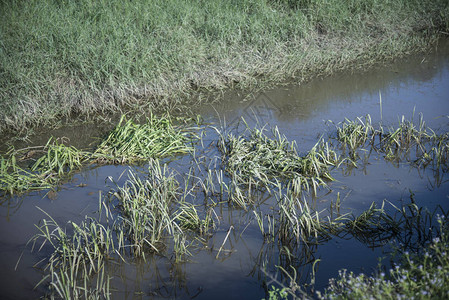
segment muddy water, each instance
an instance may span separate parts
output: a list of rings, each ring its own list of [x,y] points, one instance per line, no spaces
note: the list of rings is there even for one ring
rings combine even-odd
[[[374,123],[382,121],[384,125],[396,125],[402,114],[409,118],[421,111],[428,126],[440,132],[449,130],[449,41],[442,41],[436,51],[407,58],[362,72],[337,74],[331,77],[317,79],[303,85],[292,85],[254,93],[250,96],[230,91],[220,103],[204,105],[196,109],[206,122],[240,131],[244,129],[239,120],[243,117],[250,126],[269,124],[276,127],[291,140],[296,141],[301,152],[309,150],[324,132],[332,132],[333,128],[327,121],[337,122],[370,114]],[[174,264],[167,258],[153,257],[144,262],[131,262],[110,267],[114,292],[113,299],[157,299],[161,298],[198,299],[260,299],[266,296],[264,285],[270,281],[261,270],[264,263],[271,275],[281,280],[283,275],[276,272],[275,265],[283,264],[276,244],[265,244],[251,212],[221,206],[214,209],[221,219],[216,232],[207,243],[207,248],[190,250],[193,255],[188,263]],[[55,193],[33,193],[25,196],[1,199],[0,238],[0,294],[2,299],[32,299],[43,295],[43,286],[33,289],[43,274],[32,266],[47,254],[45,249],[41,252],[31,252],[25,246],[30,237],[37,232],[35,225],[45,216],[38,207],[53,217],[62,226],[69,220],[80,222],[86,214],[94,216],[98,206],[99,193],[106,193],[109,187],[105,180],[109,176],[117,179],[127,166],[92,166],[73,177],[72,181],[64,185]],[[373,201],[379,203],[386,199],[397,204],[409,201],[410,190],[414,192],[417,203],[432,208],[439,204],[448,209],[449,187],[444,183],[435,187],[435,179],[430,172],[419,173],[405,163],[397,165],[383,161],[382,156],[372,156],[367,165],[346,174],[337,171],[333,174],[338,180],[331,184],[331,194],[324,193],[314,200],[317,208],[327,208],[338,192],[343,196],[342,207],[356,214],[368,208]],[[375,247],[371,244],[353,239],[335,238],[313,249],[313,257],[296,257],[293,264],[298,274],[298,282],[307,283],[311,269],[310,261],[320,259],[317,268],[316,288],[323,290],[329,278],[337,275],[339,269],[344,268],[357,272],[370,272],[378,265],[378,258],[387,255],[389,247]],[[100,136],[108,129],[92,125],[88,127],[65,128],[34,137],[34,143],[39,144],[50,136],[69,136],[76,147],[85,147],[93,141],[92,137]],[[182,173],[190,163],[190,157],[186,156],[171,165]],[[215,258],[231,224],[234,228],[219,259]],[[206,146],[218,137],[209,129],[203,141]],[[22,252],[22,257],[16,271],[15,266]],[[202,200],[191,199],[198,205]]]

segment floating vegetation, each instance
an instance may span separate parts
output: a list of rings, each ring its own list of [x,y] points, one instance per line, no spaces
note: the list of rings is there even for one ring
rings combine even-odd
[[[57,173],[54,175],[60,176],[60,177],[74,170],[79,170],[85,162],[86,163],[90,158],[90,154],[87,152],[81,151],[72,146],[65,146],[63,139],[61,142],[52,138],[50,138],[45,146],[43,150],[45,154],[35,161],[31,167],[31,171],[35,171],[41,174],[48,174]]]
[[[269,189],[278,186],[280,182],[287,183],[298,195],[304,190],[309,191],[311,186],[315,193],[318,186],[325,186],[327,180],[333,181],[329,168],[338,166],[340,159],[336,152],[325,142],[321,140],[303,157],[298,154],[295,142],[290,142],[279,131],[277,127],[272,130],[273,138],[269,138],[263,130],[247,128],[248,136],[242,136],[236,137],[232,134],[225,135],[221,132],[218,145],[223,157],[225,169],[234,183],[234,191],[237,199],[242,200],[240,189],[243,186],[255,189],[262,188]]]
[[[435,171],[447,172],[449,169],[449,137],[447,133],[438,134],[426,127],[422,114],[420,114],[416,126],[413,120],[408,120],[402,115],[397,127],[386,127],[380,124],[376,127],[372,125],[371,118],[368,114],[363,121],[361,117],[354,121],[346,120],[341,123],[336,125],[337,133],[337,140],[343,149],[347,149],[349,157],[355,162],[360,156],[357,151],[363,150],[369,152],[373,150],[382,154],[386,160],[394,162],[406,161],[419,168],[425,168],[429,166]]]
[[[435,238],[435,228],[432,223],[436,212],[430,213],[415,204],[412,193],[410,205],[386,207],[387,200],[379,206],[374,203],[362,213],[355,215],[350,212],[340,213],[341,200],[338,192],[336,203],[331,201],[330,210],[318,210],[315,201],[332,193],[333,172],[343,165],[356,167],[364,152],[365,158],[375,152],[390,162],[405,162],[420,169],[427,168],[443,173],[448,171],[449,139],[447,134],[438,134],[426,128],[421,116],[417,125],[402,118],[397,128],[373,125],[369,116],[353,121],[347,120],[337,125],[336,136],[327,140],[322,137],[308,153],[300,154],[295,143],[290,141],[275,126],[269,136],[264,129],[247,129],[242,136],[219,132],[217,143],[218,155],[214,157],[198,156],[193,147],[187,146],[192,134],[174,127],[169,119],[156,120],[152,115],[142,126],[124,118],[93,153],[80,151],[52,138],[43,149],[45,153],[33,163],[29,171],[18,166],[15,156],[20,152],[13,151],[1,161],[5,176],[0,177],[3,190],[13,194],[28,183],[37,188],[50,187],[66,176],[90,163],[146,163],[145,170],[130,169],[124,182],[120,178],[110,179],[113,185],[105,199],[100,199],[100,208],[107,208],[107,224],[91,217],[78,224],[69,221],[67,232],[51,218],[38,227],[39,233],[32,239],[34,243],[43,239],[41,248],[51,246],[51,255],[44,262],[47,276],[41,281],[49,284],[49,294],[64,298],[77,297],[109,297],[110,278],[105,268],[108,262],[116,260],[148,261],[148,257],[162,257],[173,262],[184,262],[191,253],[192,246],[217,252],[215,258],[223,256],[225,244],[235,238],[241,238],[244,230],[251,225],[257,225],[264,238],[264,247],[278,248],[280,269],[293,281],[299,280],[295,268],[289,268],[290,264],[306,265],[316,261],[313,255],[319,245],[333,238],[354,238],[371,247],[382,246],[393,241],[401,243],[403,248],[418,253]],[[223,219],[223,211],[231,211],[232,206],[242,208],[235,211],[248,218],[244,225],[225,220],[228,231],[220,247],[211,239],[218,221]],[[175,173],[171,167],[174,161],[164,163],[160,158],[181,153],[191,153],[190,167],[186,173]],[[29,179],[13,182],[21,176],[48,180],[35,183]],[[295,283],[294,288],[282,290],[295,296],[295,289],[301,285]],[[265,257],[256,259],[263,266]],[[215,213],[215,207],[221,211],[221,216]],[[329,187],[323,192],[320,187]]]
[[[392,216],[387,213],[384,207],[385,205],[385,201],[383,201],[381,207],[377,208],[375,203],[372,203],[369,208],[356,217],[353,218],[345,223],[345,227],[344,234],[350,234],[360,241],[373,247],[384,245],[398,235],[401,229],[401,221],[397,220]]]
[[[131,163],[151,158],[160,158],[172,155],[189,153],[193,149],[185,144],[189,141],[188,132],[184,132],[174,126],[170,118],[166,117],[159,118],[151,115],[144,124],[136,124],[132,119],[126,120],[125,116],[122,117],[117,125],[109,134],[98,146],[94,153],[94,157],[101,161],[120,163]]]
[[[8,152],[6,157],[0,156],[1,163],[0,170],[0,191],[11,194],[20,193],[35,190],[42,190],[52,188],[60,182],[65,177],[73,171],[81,169],[82,165],[90,160],[90,153],[81,151],[72,146],[66,146],[63,139],[59,140],[51,137],[45,146],[41,147],[34,147],[33,150],[22,155],[26,149],[18,150],[12,149]],[[32,163],[30,169],[23,167],[26,163],[22,162],[19,166],[19,162],[28,160],[35,154],[43,151],[44,154]],[[33,155],[29,155],[31,151]]]
[[[17,163],[16,155],[14,153],[10,153],[7,157],[0,156],[0,190],[4,194],[8,194],[12,195],[16,193],[21,193],[26,191],[39,190],[47,189],[52,187],[54,183],[51,178],[48,174],[40,174],[34,173],[19,166]]]
[[[343,150],[347,150],[349,155],[351,159],[358,159],[359,157],[357,151],[360,147],[365,145],[369,139],[373,137],[375,132],[374,128],[371,124],[371,118],[368,114],[365,119],[365,121],[358,117],[356,121],[352,121],[347,119],[339,126],[337,126],[337,137],[338,141],[342,144]]]
[[[94,152],[83,151],[71,146],[67,146],[68,141],[63,138],[59,139],[50,138],[45,146],[36,147],[22,155],[28,149],[10,150],[5,157],[0,155],[1,164],[0,169],[0,191],[11,194],[20,193],[33,190],[41,190],[52,188],[74,171],[79,170],[85,165],[96,163],[136,163],[152,158],[161,158],[165,156],[188,153],[193,149],[185,143],[192,140],[193,134],[191,129],[182,130],[173,126],[172,121],[167,117],[159,118],[152,115],[143,126],[131,120],[126,121],[124,115],[119,123],[106,139],[102,141]],[[19,166],[17,161],[28,161],[38,152],[44,154],[32,162],[29,169]],[[15,158],[20,154],[20,159]]]
[[[180,227],[185,230],[190,230],[194,232],[199,233],[201,236],[207,234],[216,227],[212,216],[212,207],[206,214],[205,219],[201,220],[197,210],[193,204],[186,202],[182,202],[180,207],[176,218],[179,223]]]
[[[185,230],[201,235],[207,234],[215,227],[211,211],[201,220],[194,206],[180,198],[177,182],[164,164],[163,168],[157,160],[150,160],[147,178],[143,180],[134,172],[130,171],[126,182],[120,187],[117,183],[115,189],[110,190],[106,201],[100,197],[99,210],[101,219],[102,211],[106,207],[106,224],[89,217],[79,224],[69,221],[69,231],[62,227],[48,214],[49,220],[43,219],[41,225],[36,226],[39,232],[31,240],[34,249],[37,243],[41,240],[40,250],[46,246],[50,247],[50,256],[44,260],[44,270],[48,273],[39,284],[48,283],[50,297],[58,296],[65,299],[75,299],[82,298],[89,299],[110,298],[110,278],[105,276],[105,269],[108,262],[140,257],[146,260],[146,255],[151,254],[165,255],[164,253],[171,249],[175,262],[181,262],[189,253]]]
[[[388,272],[380,268],[372,275],[361,274],[357,275],[344,269],[339,271],[339,277],[335,279],[330,279],[329,285],[323,293],[316,291],[316,296],[320,299],[365,299],[369,298],[378,299],[446,299],[449,295],[449,258],[447,254],[449,250],[449,224],[448,219],[449,211],[444,211],[440,206],[439,211],[429,212],[422,207],[418,207],[413,201],[400,207],[391,206],[395,209],[390,213],[382,207],[377,209],[374,204],[359,216],[347,218],[342,224],[340,234],[351,234],[356,238],[371,246],[377,246],[371,242],[379,238],[378,245],[389,242],[396,252],[396,261]],[[296,272],[291,262],[289,268],[278,266],[288,277],[288,283],[280,282],[269,274],[276,286],[271,285],[271,290],[266,292],[270,299],[294,298],[307,299],[313,295],[303,288],[314,285],[315,267],[320,260],[312,260],[312,276],[309,284],[299,284]],[[388,239],[378,234],[388,232],[388,228],[396,228]],[[292,269],[294,276],[288,274],[287,270]],[[361,239],[360,234],[365,237],[372,236],[368,239]],[[432,224],[433,219],[437,224]]]
[[[180,192],[178,183],[166,165],[162,166],[158,160],[150,160],[148,167],[148,177],[142,180],[135,172],[129,171],[127,181],[121,186],[115,183],[116,187],[108,193],[112,211],[117,211],[119,223],[117,229],[121,233],[119,243],[128,247],[133,255],[145,257],[145,253],[160,253],[168,248],[172,242],[176,261],[182,260],[185,255],[189,253],[187,248],[185,231],[190,231],[200,235],[208,234],[214,227],[211,210],[201,219],[194,205],[185,201],[185,195]]]
[[[394,240],[410,251],[417,251],[431,241],[435,235],[435,228],[432,221],[439,212],[443,215],[449,214],[439,206],[432,214],[422,207],[418,207],[414,201],[413,194],[411,196],[411,203],[398,207],[389,202],[383,201],[379,209],[376,204],[372,203],[369,208],[356,216],[350,213],[333,215],[331,206],[326,215],[326,211],[316,211],[305,201],[289,193],[283,195],[277,196],[277,209],[273,209],[269,214],[253,211],[254,218],[265,240],[272,241],[280,241],[282,245],[296,246],[301,244],[309,246],[313,244],[320,244],[336,237],[344,237],[351,236],[365,244],[375,247],[382,246]],[[385,208],[385,203],[389,203],[389,210]]]
[[[325,219],[321,218],[318,212],[312,210],[305,201],[301,201],[295,197],[284,196],[279,202],[279,238],[285,244],[290,244],[292,239],[295,243],[300,242],[308,243],[315,242],[321,242],[329,239],[330,232],[333,231],[332,226],[333,224],[329,218]]]

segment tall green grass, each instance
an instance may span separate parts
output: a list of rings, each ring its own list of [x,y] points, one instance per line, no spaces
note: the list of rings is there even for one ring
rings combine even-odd
[[[93,117],[98,113],[116,111],[126,108],[169,108],[177,105],[195,90],[216,90],[236,84],[243,88],[259,83],[275,82],[294,76],[300,81],[321,74],[329,74],[339,69],[366,66],[376,62],[426,48],[434,41],[439,30],[447,31],[449,27],[449,10],[447,1],[388,0],[347,1],[301,0],[185,1],[176,0],[164,1],[71,1],[65,0],[19,1],[0,1],[0,128],[0,132],[10,129],[24,132],[31,127],[54,122],[59,118],[67,116]]]

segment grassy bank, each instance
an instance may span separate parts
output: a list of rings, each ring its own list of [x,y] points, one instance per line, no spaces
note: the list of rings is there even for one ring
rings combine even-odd
[[[440,31],[449,31],[449,6],[445,0],[428,1],[402,0],[337,1],[309,0],[180,1],[66,1],[46,0],[42,1],[0,1],[0,131],[24,131],[31,127],[50,124],[64,117],[89,116],[141,106],[152,109],[157,108],[167,109],[178,105],[195,91],[215,90],[231,86],[248,87],[253,85],[277,82],[293,76],[299,81],[321,74],[328,74],[344,68],[363,66],[425,48],[432,44]]]

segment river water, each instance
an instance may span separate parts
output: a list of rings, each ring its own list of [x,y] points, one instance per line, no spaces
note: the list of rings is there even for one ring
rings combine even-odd
[[[395,126],[402,115],[409,119],[422,113],[427,125],[438,132],[447,132],[449,123],[449,40],[442,40],[436,50],[426,54],[419,54],[362,71],[344,72],[298,85],[294,83],[273,89],[247,93],[229,90],[219,102],[201,105],[194,109],[207,123],[219,128],[232,128],[237,132],[243,130],[240,121],[242,116],[251,127],[259,125],[276,126],[291,141],[295,140],[300,151],[308,151],[323,134],[334,129],[328,121],[340,122],[347,118],[352,120],[370,114],[374,123]],[[275,266],[283,263],[277,245],[265,243],[251,212],[221,206],[214,209],[221,220],[216,231],[209,241],[207,248],[193,249],[189,263],[175,264],[166,258],[155,256],[144,262],[134,261],[111,267],[113,299],[160,299],[165,298],[194,299],[261,299],[266,297],[265,289],[270,280],[262,271],[264,263],[271,277],[282,279]],[[107,177],[119,178],[127,166],[92,166],[75,175],[55,193],[42,192],[1,199],[0,238],[1,268],[0,293],[2,299],[30,299],[42,296],[45,287],[34,287],[42,277],[42,272],[32,266],[49,253],[32,251],[26,242],[37,232],[35,224],[46,217],[41,210],[49,214],[61,225],[70,220],[77,222],[83,220],[85,215],[93,215],[98,207],[99,194],[108,192]],[[417,204],[431,208],[440,205],[448,209],[449,186],[445,183],[436,186],[431,172],[420,173],[406,164],[392,164],[374,155],[365,166],[348,173],[335,172],[337,181],[330,186],[332,193],[322,195],[316,199],[318,208],[328,207],[337,192],[343,196],[342,207],[356,214],[368,208],[372,202],[380,203],[385,199],[400,205],[401,201],[407,202],[413,191]],[[356,239],[335,238],[313,249],[313,257],[296,257],[293,264],[298,274],[298,283],[308,283],[311,269],[310,259],[321,259],[316,266],[316,289],[322,290],[330,278],[337,276],[339,269],[371,273],[377,266],[380,258],[388,255],[389,247],[378,247]],[[32,137],[32,144],[42,144],[50,135],[69,137],[75,147],[84,147],[109,130],[95,124],[48,131]],[[171,164],[181,172],[189,164],[190,158],[186,156]],[[217,137],[213,129],[208,129],[202,143],[213,145]],[[233,228],[224,248],[224,254],[217,259],[217,250],[223,242],[231,224]],[[15,267],[20,256],[20,263]]]

